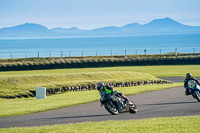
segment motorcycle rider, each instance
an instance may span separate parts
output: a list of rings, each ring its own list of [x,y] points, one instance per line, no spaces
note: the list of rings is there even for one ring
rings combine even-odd
[[[184,88],[186,89],[185,93],[186,97],[188,95],[190,95],[188,86],[188,82],[189,80],[193,80],[198,84],[200,85],[200,83],[196,78],[192,77],[192,74],[191,73],[187,73],[186,76],[185,80],[184,81]]]
[[[104,91],[106,91],[106,94],[109,94],[114,95],[121,98],[125,99],[129,105],[129,101],[127,97],[126,99],[126,95],[125,97],[122,93],[117,92],[119,91],[114,90],[114,88],[106,84],[105,86],[103,82],[99,82],[97,85],[97,88],[99,92]]]

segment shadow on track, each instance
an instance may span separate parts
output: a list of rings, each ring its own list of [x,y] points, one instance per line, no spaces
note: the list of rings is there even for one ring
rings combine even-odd
[[[183,102],[169,103],[165,103],[151,104],[143,104],[138,106],[146,106],[159,105],[167,105],[180,104],[185,104],[194,103],[198,103],[195,101],[193,102]]]
[[[92,117],[98,117],[107,116],[111,116],[111,114],[106,114],[102,115],[84,115],[76,116],[62,117],[58,117],[46,118],[43,119],[66,119],[69,118],[67,119],[74,118],[85,118],[89,117],[87,118]]]

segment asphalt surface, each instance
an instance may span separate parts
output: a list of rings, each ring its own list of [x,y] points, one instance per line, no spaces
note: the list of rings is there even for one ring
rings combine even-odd
[[[21,127],[40,126],[45,125],[64,124],[81,122],[92,121],[118,120],[126,120],[139,119],[159,117],[185,116],[192,115],[200,115],[200,103],[195,99],[191,96],[184,96],[185,89],[182,87],[173,88],[162,90],[141,94],[134,95],[127,97],[131,100],[135,102],[138,108],[138,112],[136,114],[132,114],[127,112],[125,113],[121,113],[118,115],[112,115],[107,112],[104,107],[100,107],[100,102],[95,102],[87,104],[80,105],[49,111],[20,116],[0,118],[0,128],[17,127]],[[183,82],[184,78],[174,77],[172,78],[161,78],[166,79],[176,82]]]

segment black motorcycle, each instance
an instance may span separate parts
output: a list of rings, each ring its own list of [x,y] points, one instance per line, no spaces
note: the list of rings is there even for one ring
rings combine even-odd
[[[100,101],[103,106],[104,104],[105,109],[110,113],[113,115],[117,115],[118,113],[125,112],[136,113],[137,111],[137,105],[136,107],[135,103],[128,99],[129,101],[129,102],[123,98],[122,97],[118,97],[110,94],[106,94],[106,91],[102,91],[101,93],[100,91]]]

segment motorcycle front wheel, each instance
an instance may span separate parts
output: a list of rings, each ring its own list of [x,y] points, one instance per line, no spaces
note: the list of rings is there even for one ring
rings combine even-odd
[[[195,90],[195,95],[197,96],[195,96],[199,103],[200,101],[200,93],[196,91]]]
[[[112,101],[110,101],[105,103],[104,102],[104,106],[107,111],[113,115],[117,115],[118,114],[118,110],[116,106],[114,105]]]
[[[137,107],[135,103],[131,101],[133,104],[129,105],[129,112],[132,113],[136,113],[137,111]]]

